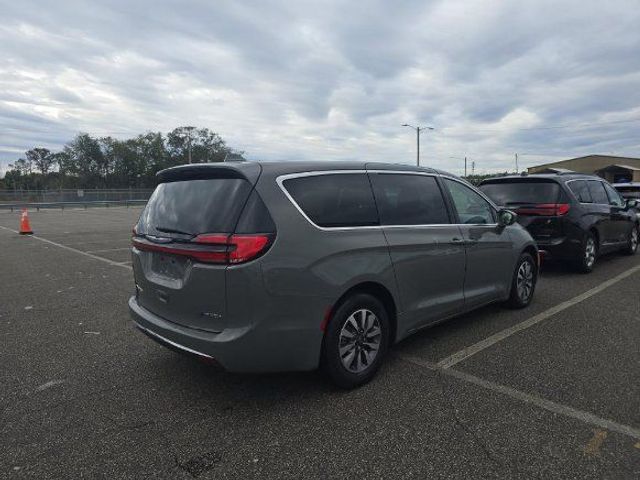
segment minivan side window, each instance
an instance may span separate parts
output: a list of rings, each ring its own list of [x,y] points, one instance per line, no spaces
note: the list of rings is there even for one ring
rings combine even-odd
[[[620,207],[624,207],[625,203],[617,191],[613,187],[606,183],[603,183],[609,199],[610,204]]]
[[[603,185],[602,182],[594,180],[587,181],[588,185],[589,191],[593,200],[593,203],[609,205],[609,200]]]
[[[437,180],[432,176],[409,174],[375,173],[370,175],[373,186],[381,224],[389,226],[398,225],[419,225],[450,224],[450,219],[445,202]]]
[[[490,224],[495,223],[493,208],[482,196],[465,185],[459,182],[445,178],[444,181],[450,193],[459,218],[459,221],[464,224]]]
[[[283,181],[283,186],[307,217],[319,227],[350,227],[379,225],[378,217],[373,195],[369,181],[365,173],[345,173],[341,174],[322,174],[292,178]]]
[[[588,188],[586,180],[576,180],[569,182],[567,184],[576,197],[580,203],[592,203],[592,199]]]

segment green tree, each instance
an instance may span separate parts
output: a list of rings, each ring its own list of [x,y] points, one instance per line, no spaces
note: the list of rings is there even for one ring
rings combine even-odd
[[[200,129],[193,127],[179,127],[171,131],[167,136],[167,143],[169,152],[174,162],[177,164],[189,163],[189,152],[191,155],[191,163],[220,162],[224,161],[226,154],[232,152],[223,139],[217,133],[213,132],[206,128]]]
[[[44,175],[48,174],[54,162],[53,154],[49,149],[37,147],[32,149],[25,152],[26,160],[35,166],[34,167]]]

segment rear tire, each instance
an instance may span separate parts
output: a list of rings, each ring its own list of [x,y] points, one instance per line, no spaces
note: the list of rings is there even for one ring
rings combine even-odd
[[[598,251],[598,244],[594,234],[588,231],[583,240],[580,257],[576,259],[575,264],[578,271],[584,273],[591,273],[593,270],[597,259]]]
[[[325,373],[334,384],[342,388],[351,389],[367,383],[374,377],[386,354],[389,342],[389,319],[387,311],[379,300],[369,294],[359,293],[349,297],[339,305],[327,326],[323,342],[323,349],[321,365]]]
[[[516,266],[511,286],[510,296],[508,302],[508,306],[515,309],[520,309],[529,305],[533,297],[537,281],[538,273],[538,269],[535,261],[532,255],[526,252],[521,254]]]
[[[626,255],[633,255],[637,252],[640,235],[639,228],[637,225],[633,225],[630,231],[626,246],[623,251]]]

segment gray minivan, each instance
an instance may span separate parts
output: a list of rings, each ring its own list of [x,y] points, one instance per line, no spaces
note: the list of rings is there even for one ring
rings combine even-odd
[[[159,183],[134,229],[132,250],[135,292],[128,305],[136,326],[151,338],[168,347],[215,361],[231,372],[255,372],[324,369],[338,386],[353,387],[372,379],[389,347],[417,330],[491,302],[504,301],[517,308],[529,305],[536,287],[539,251],[528,232],[515,222],[514,212],[497,209],[487,197],[463,180],[440,171],[401,165],[355,162],[241,162],[236,163],[183,165],[158,172]]]

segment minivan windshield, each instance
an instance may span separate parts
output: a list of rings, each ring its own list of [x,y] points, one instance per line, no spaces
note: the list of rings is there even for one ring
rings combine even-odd
[[[203,179],[162,183],[157,187],[148,202],[137,225],[138,234],[164,235],[168,234],[193,235],[204,233],[231,233],[234,228],[243,207],[251,190],[251,186],[249,182],[243,179],[229,178],[219,178],[215,179]]]
[[[504,182],[484,183],[479,188],[490,198],[497,204],[503,206],[527,204],[557,203],[559,194],[559,185],[554,182],[528,181],[514,181],[512,182]]]

